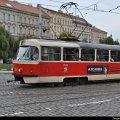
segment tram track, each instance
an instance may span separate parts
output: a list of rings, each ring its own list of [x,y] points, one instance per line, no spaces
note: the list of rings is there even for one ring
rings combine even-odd
[[[4,91],[0,90],[2,92],[5,92],[3,94],[5,93],[6,92],[5,96],[8,95],[10,94],[13,95],[11,94],[15,95],[19,95],[20,97],[20,95],[24,97],[25,96],[30,95],[28,96],[35,97],[36,95],[43,96],[47,96],[60,95],[68,95],[75,94],[73,95],[77,94],[84,95],[87,93],[88,94],[95,94],[93,93],[97,94],[97,97],[99,92],[103,92],[104,94],[101,95],[111,94],[112,93],[113,94],[117,93],[118,90],[114,91],[113,90],[109,91],[109,92],[111,93],[106,93],[104,92],[108,92],[108,91],[100,90],[102,91],[97,90],[99,91],[89,91],[91,92],[86,91],[74,92],[70,92],[58,93],[59,91],[55,93],[21,93],[18,91],[19,92],[9,91],[7,89],[7,91],[2,90]],[[1,96],[3,96],[2,93],[0,93]],[[120,94],[119,91],[118,94]],[[88,97],[90,97],[89,95]]]
[[[88,90],[88,87],[87,90],[82,90],[82,87],[86,87],[86,86],[89,87],[89,85],[87,86],[88,85],[80,86],[70,86],[67,88],[67,86],[63,87],[62,88],[65,88],[63,89],[61,90],[61,88],[62,87],[54,87],[54,88],[46,87],[43,88],[43,87],[37,88],[39,87],[35,88],[37,87],[33,87],[29,88],[31,87],[25,86],[27,87],[20,86],[18,83],[16,86],[16,83],[14,87],[19,86],[19,90],[20,89],[24,90],[22,89],[27,90],[29,89],[29,90],[34,89],[34,91],[29,93],[19,93],[22,92],[18,90],[18,93],[16,90],[14,93],[14,89],[13,91],[10,86],[7,90],[5,87],[6,90],[3,90],[1,87],[0,90],[2,93],[2,90],[5,94],[6,91],[8,91],[7,95],[8,94],[9,96],[9,91],[11,90],[11,93],[15,95],[24,95],[24,96],[28,95],[33,97],[37,95],[46,96],[58,95],[73,94],[80,94],[80,95],[88,93],[87,94],[93,93],[91,94],[96,93],[98,94],[98,92],[106,92],[107,89],[105,90],[100,90],[100,88],[97,92],[97,90],[91,91]],[[48,92],[49,90],[48,89],[50,88],[52,90],[53,88],[53,90],[57,88],[58,88],[57,91],[59,92],[53,93]],[[40,89],[41,88],[42,88],[42,91],[42,92],[46,92],[44,93],[36,93],[35,91]],[[115,91],[116,89],[115,94],[117,90],[118,92],[119,90],[118,89],[120,88],[114,88]],[[110,92],[114,93],[114,91],[113,90],[109,90],[107,92]],[[66,92],[67,89],[68,89],[69,92]],[[77,90],[77,91],[74,90],[78,89]],[[60,94],[60,89],[61,91],[61,92]],[[0,94],[1,95],[3,94],[0,93]],[[26,88],[28,87],[28,89]],[[73,92],[74,91],[76,92]]]
[[[62,94],[58,93],[60,94],[56,93],[47,95],[49,94],[38,94],[34,95],[28,94],[20,94],[23,96],[19,96],[19,98],[23,97],[22,98],[28,97],[26,98],[28,99],[29,97],[29,100],[32,96],[32,99],[36,99],[37,98],[38,100],[38,95],[42,95],[42,97],[45,96],[49,97],[47,96],[53,96],[57,95],[59,96],[58,99],[49,100],[49,99],[45,101],[46,100],[41,101],[43,100],[39,101],[36,101],[35,103],[35,101],[27,103],[14,104],[8,105],[4,105],[0,106],[0,108],[11,107],[19,106],[23,106],[37,104],[43,104],[55,102],[59,102],[60,100],[60,102],[65,101],[75,100],[79,99],[94,98],[105,96],[107,96],[107,97],[112,95],[116,96],[114,95],[120,96],[120,93],[117,91],[111,92],[111,90],[108,94],[108,92],[103,94],[103,93],[98,94],[98,93],[95,92],[97,91],[91,91],[87,93],[90,94],[97,93],[94,95],[87,95],[85,96],[84,92],[83,94],[79,93],[60,93]],[[70,98],[69,96],[61,99],[59,99],[60,96],[59,95],[64,95],[68,94],[66,95],[70,94],[68,95],[74,94],[74,95],[80,94],[80,96],[78,95],[78,97],[72,97]],[[10,99],[18,99],[18,96],[16,97]],[[23,99],[21,99],[19,99],[21,100]]]
[[[13,107],[17,107],[37,104],[44,104],[58,102],[67,101],[65,102],[69,101],[81,99],[85,99],[90,98],[90,99],[99,97],[102,98],[105,96],[109,97],[114,96],[120,96],[119,89],[120,91],[120,88],[115,86],[117,85],[115,81],[115,84],[109,83],[98,84],[94,84],[78,86],[74,86],[56,87],[41,87],[23,86],[19,84],[8,84],[4,86],[1,84],[5,83],[4,84],[7,82],[3,81],[1,82],[0,83],[0,99],[2,100],[7,99],[4,97],[7,97],[8,102],[10,98],[11,102],[12,101],[18,100],[22,102],[20,103],[15,103],[15,102],[11,104],[12,103],[4,104],[0,105],[0,108]],[[93,91],[92,86],[94,86],[95,87]],[[41,99],[41,98],[45,97],[45,99]],[[30,99],[33,99],[31,102]],[[114,90],[112,89],[110,88],[114,88]],[[100,88],[103,87],[103,89]],[[16,89],[17,91],[14,90]],[[52,92],[55,91],[54,93]],[[97,91],[96,89],[97,87]],[[39,91],[40,89],[40,93]],[[32,90],[34,91],[31,91]]]

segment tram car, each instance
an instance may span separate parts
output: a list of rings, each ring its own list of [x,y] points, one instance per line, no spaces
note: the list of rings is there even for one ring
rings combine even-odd
[[[84,43],[77,41],[69,41],[55,40],[33,39],[27,39],[21,41],[19,47],[15,60],[13,62],[13,74],[15,78],[16,81],[20,81],[22,85],[23,84],[30,84],[47,83],[51,83],[55,85],[59,84],[63,84],[65,85],[70,83],[83,84],[89,81],[99,81],[106,80],[104,81],[115,80],[119,80],[120,78],[120,46],[118,45],[92,44],[94,43]]]

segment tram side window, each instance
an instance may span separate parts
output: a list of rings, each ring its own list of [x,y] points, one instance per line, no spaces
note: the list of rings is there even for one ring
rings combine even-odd
[[[111,51],[111,58],[112,58],[114,62],[119,62],[120,60],[120,51]]]
[[[37,47],[32,47],[31,50],[31,60],[38,60],[39,56],[39,51]]]
[[[79,57],[79,49],[77,48],[64,48],[63,51],[63,60],[66,61],[78,61]]]
[[[94,61],[94,57],[95,51],[94,49],[82,49],[81,52],[81,60],[84,61]]]
[[[57,47],[53,47],[43,46],[42,49],[42,60],[45,61],[60,61],[61,59],[61,48]]]
[[[107,50],[97,50],[97,56],[96,60],[99,61],[108,61],[109,59],[109,51]]]

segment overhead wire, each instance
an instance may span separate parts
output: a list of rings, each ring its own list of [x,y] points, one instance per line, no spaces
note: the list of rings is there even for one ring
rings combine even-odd
[[[116,14],[120,14],[119,12],[114,12],[114,10],[118,10],[116,9],[120,8],[120,6],[118,6],[114,8],[109,10],[110,11],[106,10],[98,9],[98,4],[102,2],[104,0],[100,0],[95,3],[88,6],[79,6],[79,5],[72,2],[69,3],[73,3],[74,6],[75,4],[75,8],[76,6],[75,11],[75,15],[76,13],[76,9],[76,7],[78,11],[83,19],[85,20],[85,19],[81,11],[82,10],[86,10],[90,11],[91,9],[91,11],[100,12],[112,13]],[[61,5],[61,9],[65,9],[67,12],[68,14],[68,11],[67,6],[71,4],[67,4],[58,0],[47,0],[50,1],[58,3],[63,3],[65,4]],[[86,25],[82,32],[80,33],[78,37],[80,37],[88,26],[88,22],[86,20]],[[55,7],[60,7],[58,6],[48,5],[42,4],[40,5]],[[74,31],[76,29],[75,27]],[[71,9],[73,9],[72,7]],[[83,8],[80,8],[81,7]],[[60,25],[60,22],[59,23]],[[73,34],[73,31],[72,32]]]
[[[117,6],[117,7],[110,10],[108,11],[110,12],[114,10],[118,10],[116,9],[120,8],[120,6]]]
[[[86,11],[84,10],[91,11],[89,10],[97,12],[103,12],[116,14],[120,14],[119,12],[111,12],[118,9],[119,7],[120,9],[120,5],[119,5],[116,7],[112,9],[108,10],[108,11],[103,9],[102,11],[102,9],[98,9],[98,4],[102,2],[104,0],[98,0],[98,1],[93,4],[92,4],[88,6],[83,6],[77,5],[79,6],[79,10],[81,10]],[[50,7],[48,6],[53,7],[59,8],[60,7],[56,5],[44,4],[40,4],[44,6],[47,6]],[[47,0],[55,3],[65,3],[65,2],[58,0]],[[35,6],[37,4],[33,3],[31,3]],[[25,4],[27,3],[23,2],[21,3]],[[73,7],[72,9],[74,9]],[[87,12],[86,14],[88,14]],[[91,9],[91,7],[92,7],[92,8]]]
[[[77,3],[73,3],[73,2],[65,3],[60,6],[60,12],[62,9],[65,9],[67,12],[68,13],[67,7],[70,6],[71,7],[73,5],[75,6],[75,27],[71,33],[72,35],[73,33],[76,29],[77,28],[77,23],[76,23],[76,8],[81,15],[81,17],[86,21],[86,25],[85,28],[83,30],[79,35],[78,38],[80,38],[80,36],[82,35],[85,30],[89,25],[88,25],[89,23],[85,19],[79,8],[78,8],[78,4]],[[103,0],[98,1],[96,4],[94,4],[94,11],[97,8],[97,5],[99,2]],[[93,6],[93,5],[91,5],[85,8],[89,8],[90,6]],[[59,25],[62,26],[63,31],[65,32],[62,25]],[[53,1],[55,2],[55,0],[52,0]],[[59,22],[59,24],[61,23]],[[51,1],[51,0],[48,1]],[[67,33],[66,34],[67,34]],[[68,35],[67,36],[68,36]]]
[[[60,6],[60,11],[64,10],[65,9],[67,13],[68,14],[70,19],[73,19],[73,16],[69,14],[67,7],[71,8],[72,6],[76,4],[77,3],[70,2],[69,3],[65,3]],[[75,30],[77,26],[75,22],[75,27],[72,31],[71,33],[70,31],[70,35],[72,35]],[[68,32],[64,31],[64,33],[65,33],[67,37],[69,37]],[[76,17],[76,8],[75,10],[75,15]],[[62,27],[63,28],[63,24]],[[75,18],[75,19],[76,19],[77,18]],[[76,20],[75,21],[76,23]],[[65,29],[63,29],[63,30],[64,30]]]
[[[118,5],[117,7],[114,8],[109,10],[108,12],[107,10],[100,10],[100,9],[98,9],[98,4],[101,3],[103,0],[99,0],[93,4],[90,5],[89,6],[79,6],[80,8],[79,8],[80,10],[88,10],[88,11],[91,10],[91,11],[96,11],[96,12],[107,12],[108,13],[120,14],[119,12],[111,12],[118,9],[118,8],[120,8],[120,5]],[[65,2],[62,1],[61,0],[47,0],[55,3],[61,3],[64,4]],[[50,4],[40,4],[44,6],[56,7],[59,8],[59,6],[56,5],[50,5]],[[21,3],[27,4],[25,2],[21,2]],[[33,4],[36,5],[36,3],[32,3]],[[93,7],[92,9],[91,7]],[[104,1],[105,1],[105,0]],[[81,8],[82,7],[82,8]],[[73,9],[74,9],[74,8]]]

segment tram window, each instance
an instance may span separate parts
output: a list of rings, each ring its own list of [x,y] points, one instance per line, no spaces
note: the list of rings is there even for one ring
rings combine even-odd
[[[109,51],[107,50],[97,50],[97,59],[96,57],[97,61],[108,61],[109,59]]]
[[[115,62],[119,62],[120,60],[120,51],[111,51],[111,57],[114,61]]]
[[[66,61],[78,61],[79,55],[79,49],[77,48],[64,48],[63,51],[63,60]]]
[[[94,49],[82,49],[81,52],[81,60],[84,61],[94,61],[94,57],[95,51]]]
[[[39,52],[38,48],[33,46],[21,46],[18,51],[17,56],[17,58],[15,59],[20,60],[38,60]],[[35,54],[36,53],[38,54]]]
[[[39,51],[37,47],[33,47],[31,50],[31,54],[32,52],[31,56],[31,60],[38,60],[39,56]]]
[[[60,61],[61,59],[61,48],[57,47],[53,47],[43,46],[42,49],[42,60],[45,61]]]

